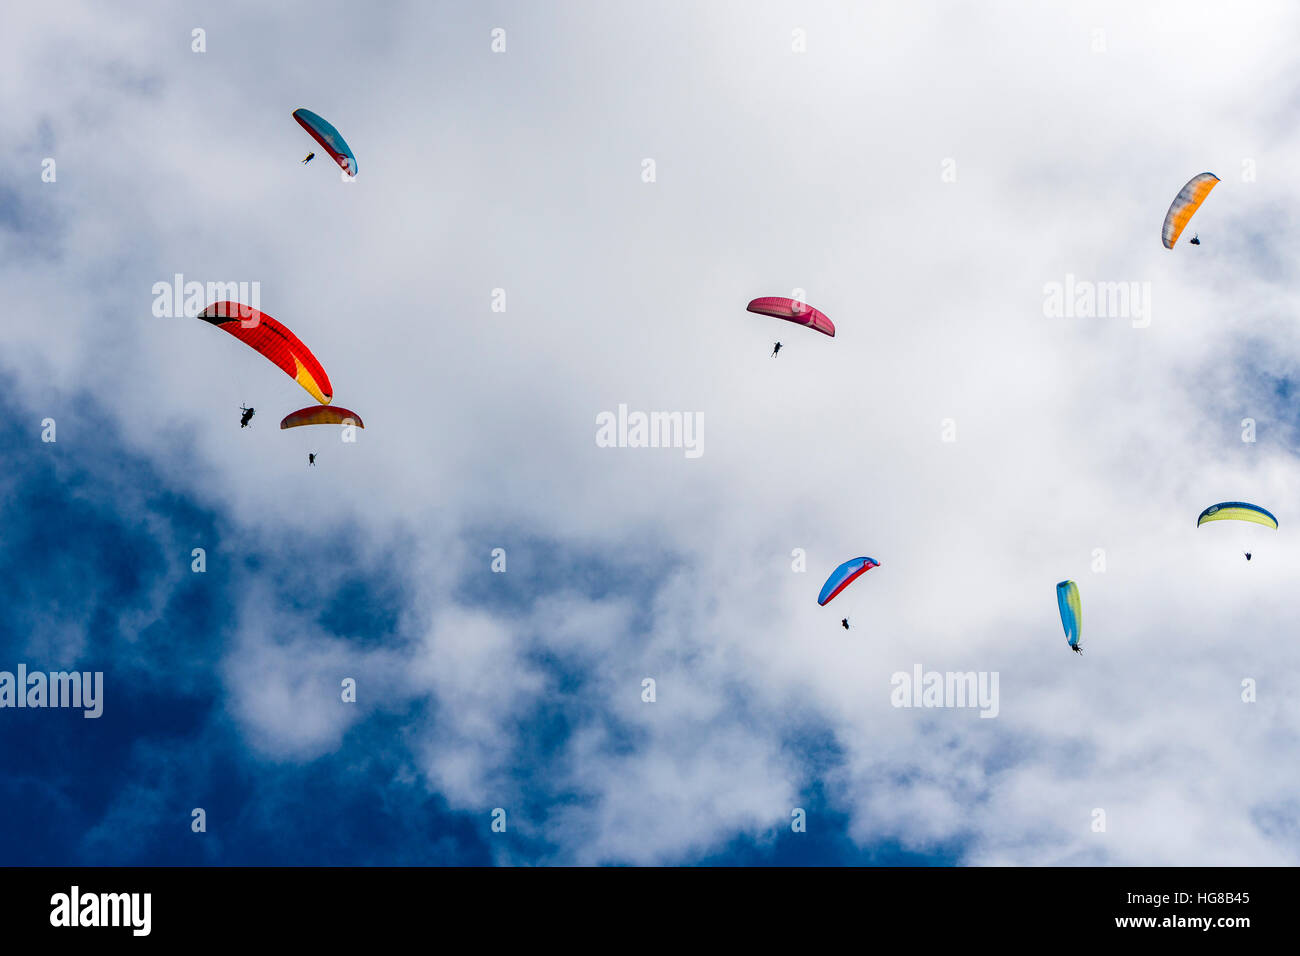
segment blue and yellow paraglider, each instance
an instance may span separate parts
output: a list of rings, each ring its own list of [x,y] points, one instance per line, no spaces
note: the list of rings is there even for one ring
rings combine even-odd
[[[1272,513],[1254,504],[1237,501],[1217,503],[1207,508],[1197,518],[1197,528],[1208,522],[1222,520],[1234,520],[1258,524],[1274,529],[1278,529],[1278,521]],[[1252,559],[1251,551],[1244,552],[1247,562]]]
[[[1056,589],[1061,620],[1069,646],[1077,653],[1082,653],[1081,638],[1081,603],[1078,586],[1072,579],[1057,584]]]
[[[1274,529],[1278,529],[1278,522],[1274,515],[1261,507],[1245,502],[1232,501],[1219,503],[1206,508],[1197,518],[1197,528],[1208,521],[1225,520],[1239,520],[1260,524]]]

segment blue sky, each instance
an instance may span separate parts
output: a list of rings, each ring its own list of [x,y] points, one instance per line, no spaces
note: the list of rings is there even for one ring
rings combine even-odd
[[[1,565],[13,596],[0,639],[8,660],[41,661],[44,667],[103,670],[109,691],[104,716],[88,721],[75,711],[6,711],[3,858],[10,864],[281,865],[486,865],[496,858],[484,816],[452,808],[419,780],[402,780],[410,758],[398,741],[418,723],[437,733],[436,700],[380,709],[351,726],[332,751],[312,760],[280,762],[251,753],[223,711],[225,694],[217,669],[233,622],[228,607],[255,576],[280,582],[276,597],[321,630],[357,647],[400,646],[412,638],[399,626],[400,606],[410,597],[399,552],[370,567],[356,567],[349,528],[333,528],[305,542],[242,529],[226,514],[172,484],[85,412],[96,406],[86,395],[46,396],[60,429],[55,443],[31,442],[22,424],[36,419],[34,408],[5,399],[4,445],[10,450]],[[952,857],[854,845],[816,780],[840,758],[825,730],[793,728],[785,744],[808,768],[806,806],[832,825],[815,838],[737,833],[712,852],[679,861],[708,864],[931,863]],[[597,704],[583,699],[584,669],[561,657],[538,654],[536,662],[559,691],[554,700],[523,713],[504,741],[514,762],[510,775],[524,797],[510,808],[541,822],[556,809],[591,798],[553,785],[546,770],[577,722],[608,719]],[[538,538],[514,550],[523,569],[514,576],[475,579],[526,589],[524,594],[464,584],[456,594],[465,604],[503,609],[577,587],[602,597],[610,588],[643,593],[637,572]],[[511,839],[515,862],[545,861],[564,851],[559,840]],[[190,542],[204,542],[214,557],[205,572],[177,579],[167,570],[188,562]],[[347,570],[343,580],[314,585],[307,554]],[[68,619],[85,622],[79,655],[59,656]],[[634,727],[614,727],[612,747],[634,755],[639,736]],[[194,805],[209,813],[209,834],[183,837]],[[152,619],[142,628],[123,622],[140,612]]]
[[[0,862],[60,864],[1296,864],[1295,797],[1295,544],[1297,301],[1287,262],[1300,223],[1293,188],[1296,13],[1284,4],[1214,4],[894,5],[736,1],[649,8],[630,3],[331,5],[137,5],[128,15],[70,1],[7,14],[0,48],[0,284],[7,302],[0,370],[6,612],[0,619],[0,669],[104,671],[105,714],[0,709]],[[155,316],[153,287],[179,273],[192,280],[259,282],[261,307],[307,341],[366,428],[352,444],[328,428],[279,430],[277,420],[311,398],[236,340],[190,317]],[[914,669],[999,675],[998,713],[894,707],[892,677]],[[619,407],[701,416],[703,449],[600,447],[596,421]],[[1067,279],[1148,288],[1150,316],[1050,317],[1045,288]],[[1182,182],[1208,168],[1223,179],[1193,222],[1205,244],[1162,249],[1159,222]],[[349,138],[362,174],[345,184],[293,120],[296,107],[316,110]],[[806,296],[837,324],[834,340],[743,310],[758,295]],[[1216,500],[1257,500],[1282,527],[1193,527],[1196,514]],[[1080,582],[1086,655],[1069,654],[1056,616],[1055,582]],[[815,603],[825,574],[858,553],[881,562],[825,609]],[[258,408],[252,429],[237,427],[241,402]],[[207,811],[207,833],[190,833],[193,808]]]

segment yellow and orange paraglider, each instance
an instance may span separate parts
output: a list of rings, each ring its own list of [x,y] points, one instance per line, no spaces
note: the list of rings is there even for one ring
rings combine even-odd
[[[336,406],[318,406],[300,409],[289,414],[280,423],[281,430],[308,425],[324,424],[353,425],[360,428],[365,428],[359,415],[347,409]]]

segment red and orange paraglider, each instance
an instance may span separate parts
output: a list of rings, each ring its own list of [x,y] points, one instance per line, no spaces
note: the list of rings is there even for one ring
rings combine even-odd
[[[338,406],[321,406],[317,405],[300,409],[289,414],[280,422],[280,428],[285,429],[309,425],[325,424],[350,425],[365,428],[361,418],[354,412]]]
[[[328,405],[333,396],[331,383],[323,367],[307,347],[284,325],[268,315],[238,302],[224,301],[211,304],[199,314],[199,318],[222,329],[263,355],[296,381],[321,404]]]

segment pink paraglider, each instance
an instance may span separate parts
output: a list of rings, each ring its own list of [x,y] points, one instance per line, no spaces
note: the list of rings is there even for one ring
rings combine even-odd
[[[752,300],[747,306],[747,310],[754,313],[778,318],[811,328],[831,337],[835,337],[835,327],[829,318],[822,312],[806,304],[790,298],[780,297],[762,297]]]

